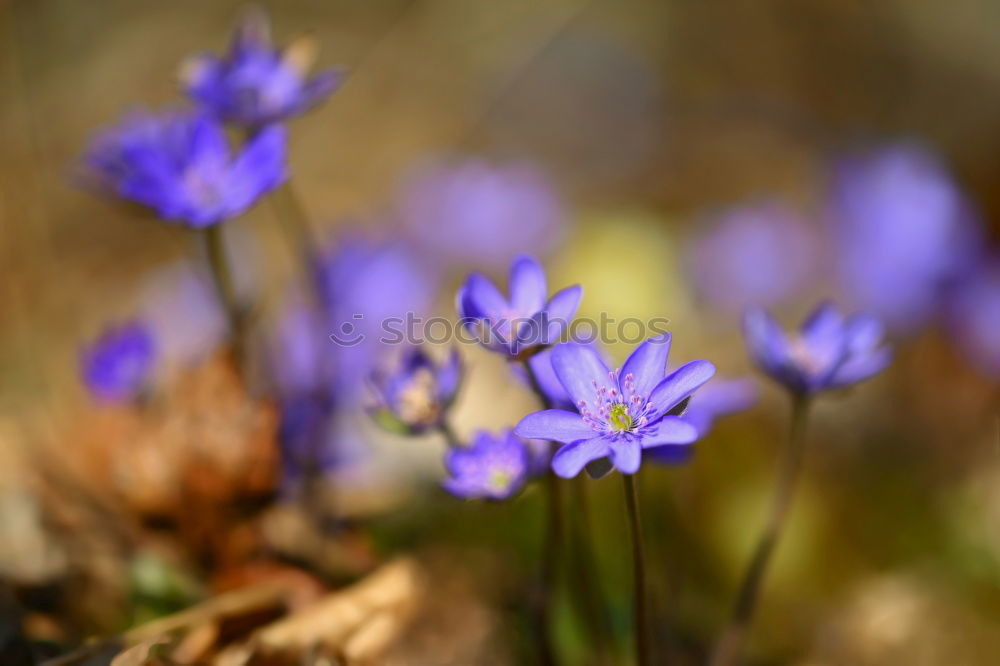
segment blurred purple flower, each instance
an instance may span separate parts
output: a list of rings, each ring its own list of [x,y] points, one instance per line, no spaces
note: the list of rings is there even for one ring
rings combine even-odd
[[[867,155],[857,155],[842,161],[835,170],[831,200],[831,220],[837,251],[839,279],[847,295],[855,305],[878,316],[893,330],[910,331],[924,323],[940,305],[941,288],[977,253],[979,231],[970,206],[949,173],[933,154],[915,145],[901,143]]]
[[[281,51],[272,46],[269,19],[263,11],[248,11],[237,27],[225,57],[202,55],[191,58],[182,66],[181,79],[187,93],[196,102],[222,120],[253,128],[289,119],[306,111],[330,95],[343,82],[343,72],[332,69],[310,77],[306,74],[314,59],[313,42],[307,38],[297,40]]]
[[[152,334],[144,324],[137,322],[130,322],[106,330],[102,335],[83,352],[81,362],[84,383],[95,398],[107,402],[124,402],[137,398],[149,383],[151,374],[156,362],[156,347]]]
[[[445,466],[450,477],[442,483],[443,487],[455,496],[465,499],[480,499],[503,500],[510,498],[522,488],[527,477],[529,462],[528,450],[525,443],[508,430],[494,436],[484,432],[477,433],[469,447],[450,449],[445,456]]]
[[[982,264],[958,283],[950,295],[948,318],[949,331],[961,350],[975,368],[994,378],[1000,378],[1000,263],[995,260]]]
[[[715,367],[707,361],[692,361],[666,376],[670,336],[666,334],[643,342],[630,356],[621,369],[611,372],[595,350],[580,344],[561,344],[553,349],[552,362],[555,373],[576,404],[579,414],[564,410],[552,409],[528,415],[515,427],[515,433],[524,438],[544,439],[564,443],[552,459],[552,468],[556,474],[565,478],[574,477],[589,463],[609,457],[612,465],[624,474],[635,474],[640,466],[643,449],[672,445],[685,445],[697,440],[698,433],[694,426],[671,412],[714,374]]]
[[[767,311],[757,308],[748,310],[744,317],[744,332],[751,357],[762,371],[795,393],[810,394],[825,390],[845,387],[871,377],[885,368],[891,362],[891,351],[883,343],[883,328],[877,320],[867,315],[855,315],[847,319],[833,304],[825,303],[818,307],[803,324],[799,332],[790,336],[786,335]]]
[[[457,351],[452,349],[445,360],[438,362],[430,356],[424,346],[414,346],[405,350],[392,370],[379,369],[372,373],[371,379],[376,395],[376,403],[370,410],[377,421],[393,430],[401,430],[408,434],[419,434],[440,426],[448,408],[455,397],[461,376],[461,360]]]
[[[579,286],[566,287],[546,302],[547,284],[544,270],[534,258],[521,255],[511,265],[509,281],[509,299],[504,297],[493,283],[482,274],[474,273],[469,275],[457,294],[457,308],[461,322],[487,349],[519,359],[557,341],[575,314],[583,291]]]
[[[504,267],[526,246],[541,254],[553,247],[562,234],[566,214],[552,187],[539,172],[529,166],[516,164],[496,166],[481,161],[468,161],[455,164],[432,164],[415,173],[402,187],[398,203],[398,214],[423,253],[449,265],[465,270],[471,267],[481,267],[488,270]]]
[[[264,194],[278,186],[286,177],[284,129],[276,126],[267,128],[253,137],[237,155],[232,155],[222,126],[210,116],[191,112],[169,111],[160,113],[138,112],[129,115],[117,126],[102,132],[92,141],[85,158],[91,175],[102,188],[125,199],[154,209],[164,220],[181,222],[193,228],[203,228],[243,213]]]
[[[700,295],[718,308],[737,311],[749,305],[774,305],[802,293],[814,283],[820,273],[821,243],[817,232],[802,221],[790,208],[779,202],[767,201],[732,208],[723,212],[712,227],[695,239],[689,250],[689,265],[696,288]]]
[[[390,317],[404,317],[409,311],[420,317],[429,310],[436,290],[436,280],[427,273],[405,245],[350,235],[337,240],[321,253],[311,271],[320,299],[290,298],[275,330],[269,349],[269,362],[282,410],[282,442],[289,469],[316,469],[325,472],[360,455],[362,436],[349,427],[352,416],[364,408],[365,382],[389,347],[378,339],[387,333],[382,324]],[[341,339],[339,345],[331,336]]]

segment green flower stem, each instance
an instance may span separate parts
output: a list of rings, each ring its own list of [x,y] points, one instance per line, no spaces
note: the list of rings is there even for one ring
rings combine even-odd
[[[438,424],[437,429],[444,439],[449,448],[459,448],[462,446],[461,442],[452,428],[443,418]]]
[[[719,641],[711,662],[711,666],[734,666],[740,659],[757,604],[768,565],[779,540],[791,506],[803,459],[807,418],[810,402],[807,395],[794,395],[793,400],[789,442],[782,461],[778,479],[767,518],[751,560],[743,576],[730,622]]]
[[[636,654],[636,663],[640,666],[647,666],[651,663],[649,659],[649,644],[646,595],[646,581],[644,549],[639,507],[636,475],[622,474],[624,492],[632,546],[634,581],[634,609],[633,614]]]

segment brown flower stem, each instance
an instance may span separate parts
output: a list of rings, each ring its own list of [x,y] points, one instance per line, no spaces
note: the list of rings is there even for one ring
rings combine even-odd
[[[793,400],[789,442],[784,454],[769,512],[752,557],[742,579],[730,622],[718,643],[711,662],[711,666],[733,666],[739,662],[758,602],[763,581],[771,558],[779,540],[793,500],[795,488],[802,464],[805,445],[805,434],[809,403],[809,396],[795,394]]]

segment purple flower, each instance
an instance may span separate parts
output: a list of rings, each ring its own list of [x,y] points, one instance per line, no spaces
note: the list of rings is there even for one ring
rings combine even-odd
[[[967,201],[949,173],[934,155],[915,145],[903,144],[889,147],[870,155],[855,156],[843,161],[835,172],[831,206],[831,218],[837,253],[839,277],[846,294],[859,308],[877,315],[893,330],[909,331],[923,324],[939,308],[942,288],[976,255],[979,231]]]
[[[989,376],[1000,377],[1000,264],[995,261],[985,262],[958,283],[951,294],[949,305],[948,329],[960,349],[975,367]]]
[[[892,359],[889,347],[883,345],[883,328],[877,320],[867,315],[857,315],[847,318],[832,304],[826,303],[819,306],[806,320],[797,334],[786,335],[767,311],[757,308],[748,310],[744,317],[744,332],[751,357],[763,372],[796,393],[809,394],[824,390],[845,387],[868,378],[884,369]]]
[[[573,478],[590,462],[608,458],[613,466],[624,474],[635,474],[640,467],[643,448],[690,444],[699,436],[695,426],[670,412],[678,407],[715,373],[714,365],[706,361],[692,361],[666,376],[666,367],[671,335],[665,334],[642,343],[630,356],[621,369],[611,372],[594,349],[578,344],[563,344],[553,348],[552,363],[555,373],[573,400],[579,413],[556,409],[547,410],[526,416],[514,430],[521,437],[557,441],[564,444],[553,457],[552,468],[558,476]]]
[[[477,433],[469,447],[450,449],[445,457],[445,466],[450,477],[442,483],[443,487],[455,496],[465,499],[480,499],[503,500],[508,499],[522,488],[525,482],[529,466],[528,453],[525,443],[508,430],[496,436],[483,432]]]
[[[130,322],[107,330],[82,354],[82,375],[85,384],[93,396],[100,400],[108,402],[123,402],[134,399],[147,387],[156,361],[156,348],[152,334],[144,325],[138,322]]]
[[[694,241],[689,251],[689,264],[698,293],[717,308],[739,311],[748,305],[773,305],[800,294],[814,282],[819,275],[821,242],[816,231],[805,224],[784,203],[768,201],[733,208],[723,212],[713,226]]]
[[[248,12],[235,31],[228,53],[223,57],[203,55],[192,58],[182,66],[181,79],[188,95],[212,114],[226,121],[253,128],[284,120],[302,113],[319,103],[343,83],[342,71],[331,70],[309,77],[307,71],[314,58],[314,48],[310,39],[297,40],[281,51],[272,46],[269,20],[262,11]]]
[[[389,371],[377,371],[372,374],[372,384],[377,396],[377,404],[370,410],[377,421],[393,430],[400,430],[408,434],[419,434],[438,427],[456,394],[461,376],[461,361],[458,352],[452,349],[445,360],[438,362],[431,358],[424,346],[414,346],[404,351],[396,367]]]
[[[232,155],[222,126],[208,115],[189,112],[169,111],[159,113],[135,112],[117,126],[104,131],[93,140],[85,158],[92,175],[100,187],[124,199],[150,207],[164,220],[181,222],[193,228],[203,228],[236,216],[247,210],[264,194],[278,186],[286,177],[285,131],[277,126],[266,128],[254,136],[236,156]]]
[[[402,186],[397,206],[402,221],[425,253],[447,264],[465,269],[476,267],[495,269],[505,266],[526,246],[544,254],[562,235],[566,216],[563,207],[552,186],[535,168],[519,164],[494,165],[470,159],[464,162],[430,164],[417,172]]]
[[[544,270],[534,258],[521,255],[511,266],[509,282],[509,299],[503,296],[494,284],[481,273],[470,274],[457,294],[457,308],[462,324],[487,348],[515,359],[524,358],[542,347],[550,345],[557,341],[576,312],[583,291],[578,285],[563,289],[546,302],[547,286]]]

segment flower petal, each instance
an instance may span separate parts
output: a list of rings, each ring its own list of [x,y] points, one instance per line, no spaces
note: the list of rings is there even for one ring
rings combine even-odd
[[[610,452],[608,441],[602,437],[596,437],[591,439],[578,441],[561,447],[554,455],[551,464],[554,473],[563,478],[573,478],[582,470],[587,463],[608,456]]]
[[[608,383],[608,368],[595,350],[582,344],[569,343],[557,345],[552,351],[552,362],[554,371],[571,398],[574,405],[578,406],[580,402],[593,403],[595,398],[594,382],[600,387]]]
[[[649,396],[658,383],[664,379],[666,372],[666,366],[670,347],[671,337],[669,333],[665,333],[659,336],[646,340],[635,349],[625,362],[622,368],[622,376],[633,375],[637,393],[641,396]]]
[[[892,359],[892,353],[887,347],[873,352],[857,355],[848,359],[838,367],[831,377],[828,383],[829,388],[841,388],[858,382],[868,378],[880,372],[889,365]]]
[[[664,414],[695,391],[712,377],[715,373],[715,367],[712,363],[702,360],[698,360],[687,363],[661,381],[652,391],[649,398],[657,414]]]
[[[511,268],[508,291],[510,303],[514,311],[523,316],[530,316],[544,308],[547,291],[546,276],[542,267],[532,256],[522,255],[515,260]]]
[[[668,444],[687,444],[695,441],[699,435],[697,428],[690,422],[683,417],[665,416],[653,426],[655,430],[642,438],[642,448],[650,448]]]
[[[556,293],[548,302],[544,308],[545,315],[542,321],[546,324],[545,340],[546,344],[554,344],[560,341],[561,336],[574,318],[582,296],[582,287],[576,285],[564,289]]]
[[[869,315],[859,314],[849,318],[845,325],[845,333],[847,349],[851,352],[868,351],[873,349],[881,343],[884,337],[884,328],[879,320]]]
[[[743,325],[744,333],[750,353],[755,362],[764,370],[770,372],[775,368],[783,366],[788,360],[789,341],[777,323],[767,311],[760,308],[751,308],[746,311],[743,318]]]
[[[462,302],[465,317],[498,319],[509,309],[508,303],[492,281],[482,274],[474,273],[469,275],[462,289]]]
[[[569,443],[593,437],[595,432],[590,426],[585,423],[580,415],[562,410],[546,410],[525,416],[514,429],[515,434],[522,438],[551,440],[563,443]]]
[[[611,443],[611,461],[618,470],[624,474],[635,474],[640,469],[642,454],[642,448],[638,439],[631,437],[627,437],[616,440]]]

